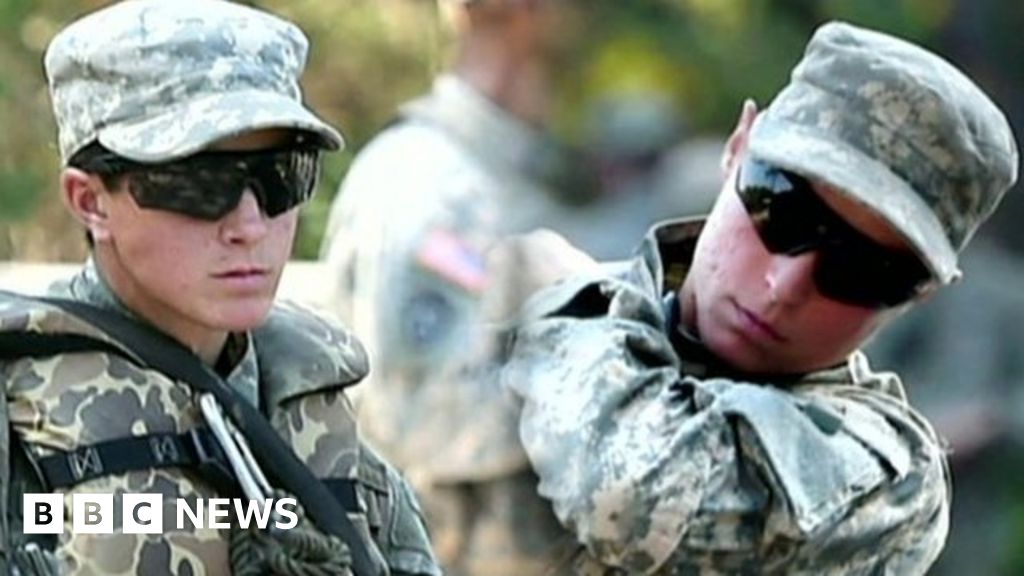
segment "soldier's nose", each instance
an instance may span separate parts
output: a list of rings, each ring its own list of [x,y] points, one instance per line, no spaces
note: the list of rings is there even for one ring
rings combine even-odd
[[[248,243],[256,241],[266,235],[268,218],[262,209],[256,197],[252,191],[247,189],[242,195],[237,206],[221,220],[222,238],[229,243]]]
[[[804,301],[815,293],[814,278],[814,269],[817,264],[818,254],[815,250],[794,256],[781,255],[772,255],[771,260],[766,270],[764,279],[772,301],[780,304],[791,305]]]

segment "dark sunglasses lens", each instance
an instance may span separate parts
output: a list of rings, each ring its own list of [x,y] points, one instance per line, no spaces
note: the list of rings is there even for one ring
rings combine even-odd
[[[797,255],[812,250],[818,250],[820,254],[814,273],[816,286],[822,295],[840,302],[870,308],[881,308],[899,305],[916,296],[920,286],[930,280],[930,272],[915,255],[885,248],[865,237],[847,224],[826,205],[803,178],[759,161],[747,159],[741,167],[737,182],[737,192],[762,242],[769,251],[775,254]]]
[[[897,306],[911,299],[917,294],[920,287],[928,281],[930,274],[920,259],[912,254],[898,252],[878,246],[849,246],[839,245],[822,251],[815,270],[815,282],[819,292],[824,296],[845,303],[868,308],[881,308]]]
[[[161,169],[132,173],[129,178],[129,189],[137,204],[142,208],[169,211],[199,219],[214,221],[229,213],[237,205],[242,194],[243,188],[230,172],[207,169],[200,169],[193,171],[170,169]]]
[[[828,213],[822,207],[821,202],[805,180],[764,163],[749,159],[742,165],[737,184],[737,193],[764,245],[772,253],[795,255],[814,248],[822,242],[827,231]]]
[[[250,166],[250,171],[264,193],[260,196],[261,205],[268,216],[275,217],[309,200],[315,191],[320,169],[319,153],[314,150],[303,150],[277,153],[253,162]]]
[[[244,154],[230,153],[215,153],[199,156],[131,174],[131,193],[140,207],[170,211],[196,218],[213,221],[221,219],[236,207],[245,189],[253,191],[262,210],[270,217],[275,217],[308,200],[314,192],[319,172],[319,153],[314,150],[289,150],[283,151]]]

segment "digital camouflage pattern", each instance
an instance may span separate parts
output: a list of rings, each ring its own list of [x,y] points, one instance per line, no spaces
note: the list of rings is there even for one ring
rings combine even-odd
[[[1003,113],[966,75],[937,55],[896,37],[838,22],[820,26],[808,44],[804,57],[792,73],[791,82],[779,93],[754,126],[749,145],[750,154],[819,182],[828,183],[878,212],[905,236],[943,284],[958,278],[957,255],[1016,179],[1019,159],[1013,133]]]
[[[370,548],[394,574],[438,574],[419,509],[403,479],[361,444],[345,389],[360,380],[367,371],[366,355],[351,334],[294,304],[276,305],[266,324],[249,336],[241,335],[237,364],[227,379],[228,384],[260,404],[274,427],[318,477],[358,479],[357,494],[365,512],[351,517]],[[9,419],[14,435],[23,439],[31,453],[42,455],[55,448],[67,450],[105,440],[163,432],[184,432],[203,423],[193,391],[186,385],[107,353],[89,353],[16,361],[3,365],[0,375],[5,384]],[[71,494],[79,492],[158,492],[165,495],[165,535],[118,534],[108,535],[72,534],[68,525],[55,551],[63,572],[80,574],[229,574],[229,531],[175,529],[174,498],[215,497],[216,489],[194,469],[169,468],[160,470],[140,470],[91,480],[66,489],[66,507],[70,507]],[[93,328],[51,307],[13,298],[0,301],[0,329],[85,334],[118,344]],[[118,303],[95,269],[89,266],[58,293],[130,314]]]
[[[405,107],[402,119],[377,137],[357,156],[332,209],[322,253],[332,274],[329,302],[367,346],[373,370],[357,399],[362,433],[409,477],[426,507],[435,547],[447,570],[457,574],[533,574],[552,559],[565,534],[545,503],[534,494],[535,481],[519,443],[517,431],[518,406],[498,386],[497,369],[504,342],[486,325],[504,320],[532,290],[559,275],[553,253],[568,246],[552,234],[538,238],[543,254],[498,247],[509,233],[531,229],[568,212],[540,187],[533,164],[543,149],[539,134],[499,108],[455,76],[441,76],[431,94]]]
[[[968,247],[963,260],[965,280],[954,289],[941,291],[922,305],[911,310],[870,341],[866,348],[874,366],[897,370],[913,391],[914,403],[949,443],[951,468],[955,483],[951,512],[952,531],[944,550],[928,576],[959,576],[965,574],[1022,574],[1024,551],[1020,546],[1020,523],[1024,513],[1024,453],[1020,450],[1024,437],[1024,333],[1018,328],[1024,324],[1024,265],[1018,257],[981,238]]]
[[[306,62],[309,42],[298,27],[270,14],[223,0],[127,0],[90,14],[63,29],[49,44],[44,62],[59,133],[60,154],[65,165],[75,152],[98,139],[104,147],[126,158],[144,162],[159,162],[187,156],[220,139],[260,128],[278,127],[300,129],[318,135],[324,148],[337,149],[343,145],[340,134],[303,106],[299,78]]]
[[[706,372],[678,352],[667,336],[663,297],[675,290],[689,262],[701,222],[681,222],[654,229],[636,260],[608,266],[604,273],[567,281],[536,296],[517,335],[502,382],[525,402],[520,434],[540,481],[539,490],[581,543],[578,555],[560,574],[689,574],[922,575],[940,552],[948,530],[949,485],[942,446],[929,424],[909,406],[896,375],[872,372],[860,352],[852,355],[847,366],[810,374],[794,382],[750,382],[726,373]]]

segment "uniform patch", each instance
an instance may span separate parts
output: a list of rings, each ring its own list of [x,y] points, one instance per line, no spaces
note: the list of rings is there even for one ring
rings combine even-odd
[[[403,340],[411,347],[416,350],[423,350],[431,347],[448,336],[456,320],[456,312],[451,302],[440,293],[433,291],[424,291],[415,295],[406,302],[401,311],[403,322]]]
[[[436,229],[429,233],[417,252],[417,261],[419,265],[448,281],[472,293],[480,293],[487,287],[486,261],[480,250],[451,231],[443,229]]]

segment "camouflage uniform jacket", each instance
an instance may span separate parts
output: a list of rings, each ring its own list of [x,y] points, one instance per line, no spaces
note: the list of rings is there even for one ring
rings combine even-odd
[[[664,303],[684,278],[702,222],[684,221],[654,228],[634,261],[609,265],[604,273],[555,285],[532,300],[517,334],[502,381],[525,401],[520,430],[524,446],[540,478],[539,490],[583,545],[574,567],[580,574],[923,574],[941,551],[948,529],[949,485],[943,450],[931,426],[908,404],[896,375],[871,372],[863,355],[855,352],[847,364],[786,382],[744,379],[674,345]]]
[[[358,382],[367,372],[366,356],[357,340],[344,330],[297,306],[282,303],[273,309],[266,324],[253,333],[233,335],[225,351],[234,367],[226,379],[233,388],[260,405],[269,422],[318,478],[355,479],[357,499],[364,513],[351,515],[368,548],[392,574],[438,574],[418,506],[404,480],[360,442],[345,388]],[[115,354],[96,352],[12,361],[0,366],[0,376],[6,388],[4,417],[10,422],[12,451],[19,437],[30,453],[43,457],[55,449],[66,451],[103,441],[157,433],[182,433],[204,423],[190,386],[140,367]],[[64,573],[113,575],[174,573],[228,575],[228,530],[192,529],[176,530],[174,498],[215,497],[215,488],[193,468],[138,469],[88,480],[65,489],[64,493],[157,492],[164,494],[164,534],[154,536],[118,534],[119,521],[113,535],[71,534],[67,529],[59,538],[55,552]],[[118,345],[114,339],[56,308],[19,298],[5,298],[0,301],[0,330],[84,334]],[[57,293],[127,314],[91,264]],[[14,547],[19,544],[20,514],[10,509],[5,513]]]
[[[487,254],[506,233],[531,229],[557,210],[555,203],[529,174],[542,146],[539,133],[502,110],[455,76],[440,76],[430,94],[405,106],[401,121],[384,130],[356,157],[331,212],[322,253],[333,273],[329,304],[366,345],[372,363],[371,385],[359,387],[357,401],[361,430],[388,458],[411,475],[443,481],[482,481],[524,470],[529,466],[518,444],[516,407],[500,394],[493,359],[498,345],[482,325],[521,296],[487,261]]]

